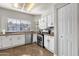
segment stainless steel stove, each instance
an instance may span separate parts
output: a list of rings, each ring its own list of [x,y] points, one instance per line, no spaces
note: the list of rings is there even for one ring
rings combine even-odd
[[[38,34],[37,37],[37,44],[42,47],[44,48],[44,35],[42,34]]]

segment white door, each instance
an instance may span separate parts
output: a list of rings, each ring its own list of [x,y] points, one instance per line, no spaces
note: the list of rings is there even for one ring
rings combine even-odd
[[[76,30],[75,30],[77,25],[76,24],[75,20],[76,22],[76,16],[77,18],[76,14],[75,10],[76,12],[76,7],[75,6],[77,5],[73,4],[69,4],[63,7],[58,9],[58,55],[63,55],[68,56],[66,55],[70,56],[75,54],[76,52],[75,53],[73,52],[77,50],[75,50],[77,47],[75,49],[76,43],[77,45],[76,40]],[[74,43],[73,44],[73,42],[74,42]]]
[[[62,16],[63,18],[62,13],[62,8],[58,9],[58,55],[62,56],[63,54],[63,21]]]

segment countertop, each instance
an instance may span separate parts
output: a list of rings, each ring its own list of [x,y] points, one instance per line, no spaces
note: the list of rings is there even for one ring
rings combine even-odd
[[[0,34],[0,36],[4,36],[11,35],[20,35],[27,34],[25,35],[32,34],[40,34],[37,32],[31,31],[29,32],[5,32],[5,33],[4,35],[1,31]],[[46,33],[42,33],[45,35],[52,36],[54,36],[54,33],[50,34]]]
[[[5,33],[4,35],[1,31],[0,36],[2,36],[13,35],[21,35],[25,34],[28,35],[26,34],[37,33],[35,32],[5,32]]]
[[[50,36],[54,36],[54,33],[49,34],[45,32],[42,34]],[[39,34],[39,33],[38,32],[38,34]]]

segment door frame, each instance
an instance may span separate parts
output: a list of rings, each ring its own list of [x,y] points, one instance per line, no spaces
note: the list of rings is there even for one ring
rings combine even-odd
[[[55,51],[55,53],[58,57],[58,9],[59,9],[71,3],[59,3],[61,4],[56,4],[55,7],[55,13],[54,11],[55,17],[55,41],[54,39],[55,45],[54,43],[55,47],[54,45],[55,49],[54,47]]]

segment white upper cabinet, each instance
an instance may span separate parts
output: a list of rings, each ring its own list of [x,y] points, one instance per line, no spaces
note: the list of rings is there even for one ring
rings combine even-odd
[[[40,19],[39,22],[39,29],[45,29],[46,27],[46,21],[44,17]]]
[[[48,15],[47,17],[48,23],[48,27],[52,26],[51,25],[51,15]]]
[[[47,27],[47,22],[46,17],[43,17],[43,29],[46,29]]]
[[[49,27],[53,27],[54,25],[54,15],[50,14],[47,16],[48,24],[47,22],[48,26]]]
[[[39,29],[45,29],[49,27],[53,27],[54,25],[54,9],[50,9],[52,10],[48,12],[44,15],[43,14],[39,20]]]

